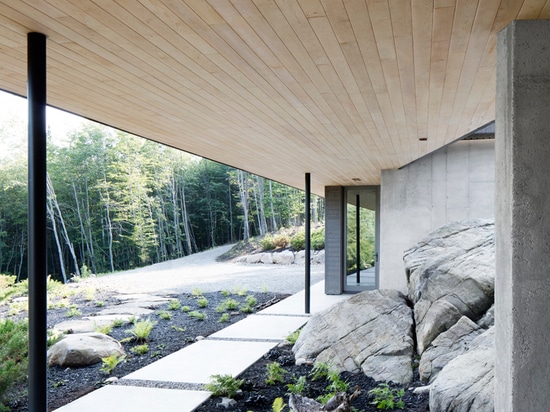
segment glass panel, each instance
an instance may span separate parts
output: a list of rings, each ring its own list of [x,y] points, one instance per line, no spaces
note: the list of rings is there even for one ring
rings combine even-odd
[[[374,289],[377,287],[376,276],[377,276],[376,269],[376,222],[377,188],[348,188],[346,197],[347,201],[346,226],[346,261],[345,266],[346,280],[344,284],[344,289],[348,291],[356,291],[370,289]]]

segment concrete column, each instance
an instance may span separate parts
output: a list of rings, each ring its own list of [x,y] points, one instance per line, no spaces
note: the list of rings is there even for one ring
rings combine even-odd
[[[550,21],[514,21],[499,34],[497,48],[496,174],[495,218],[496,222],[496,340],[495,411],[545,411],[550,409],[550,112]]]
[[[344,212],[345,208],[344,201],[344,188],[340,186],[327,186],[325,189],[325,293],[331,295],[343,294],[343,266],[342,261],[345,252],[344,239]]]

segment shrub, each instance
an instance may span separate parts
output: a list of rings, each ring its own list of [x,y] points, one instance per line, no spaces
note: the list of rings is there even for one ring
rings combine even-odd
[[[274,239],[271,235],[267,235],[260,241],[260,245],[263,251],[269,251],[275,249],[274,240]]]
[[[285,248],[289,245],[289,237],[283,234],[278,234],[274,236],[270,235],[266,235],[260,242],[260,244],[263,250],[271,250]]]
[[[6,392],[16,383],[24,380],[27,373],[28,357],[28,325],[26,321],[17,322],[8,319],[4,320],[0,320],[0,411],[3,406],[2,401]]]
[[[226,298],[221,304],[216,307],[216,311],[219,312],[224,312],[230,310],[234,310],[238,308],[239,304],[236,300],[231,298]]]
[[[228,322],[230,319],[230,315],[227,313],[225,313],[221,315],[218,321],[220,323]]]
[[[325,248],[325,232],[324,227],[311,232],[311,248],[314,250],[321,250]]]
[[[200,308],[204,308],[208,306],[208,300],[204,297],[202,297],[197,300],[197,303]]]
[[[257,305],[257,299],[252,295],[248,295],[247,297],[246,295],[245,301],[248,306],[253,307]]]
[[[180,301],[176,299],[172,299],[171,301],[170,299],[168,306],[168,310],[172,310],[172,311],[181,309],[181,303]]]
[[[158,314],[159,317],[164,320],[171,320],[172,318],[172,314],[170,312],[166,311],[162,310],[164,311],[160,311]]]
[[[297,250],[295,251],[303,250],[305,246],[305,232],[303,231],[299,231],[291,238],[290,242],[292,249]]]

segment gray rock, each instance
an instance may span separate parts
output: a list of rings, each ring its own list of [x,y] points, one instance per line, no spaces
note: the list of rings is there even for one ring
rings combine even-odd
[[[472,341],[468,352],[457,357],[447,364],[439,374],[432,384],[430,390],[430,411],[481,412],[494,412],[494,363],[495,359],[494,342],[494,326]]]
[[[315,251],[312,257],[312,264],[324,264],[325,262],[325,250]]]
[[[438,335],[447,330],[463,316],[476,320],[482,317],[494,302],[495,249],[494,238],[494,224],[492,220],[477,219],[452,223],[439,228],[412,248],[405,252],[404,259],[409,281],[409,297],[414,304],[414,312],[416,323],[417,343],[418,353],[421,354]]]
[[[431,382],[435,379],[440,371],[454,358],[466,352],[469,348],[472,341],[484,331],[479,326],[464,315],[458,322],[445,332],[441,333],[422,354],[419,365],[419,372],[421,380]]]
[[[115,354],[119,356],[125,355],[125,352],[121,344],[116,340],[106,335],[100,333],[90,332],[92,333],[71,334],[66,336],[60,341],[55,344],[48,350],[47,359],[50,366],[55,365],[66,367],[85,366],[101,362],[101,359]]]
[[[494,311],[494,303],[491,307],[485,314],[477,323],[481,328],[487,329],[494,325],[495,322],[494,317],[495,316]]]
[[[304,358],[326,363],[341,371],[346,370],[352,372],[362,371],[377,380],[406,384],[412,380],[412,370],[411,366],[414,344],[412,336],[413,323],[411,310],[408,306],[405,297],[397,291],[387,290],[374,290],[360,293],[321,312],[314,314],[303,329],[293,349],[296,359]]]
[[[261,256],[260,262],[266,264],[273,264],[273,258],[272,253],[262,253]]]
[[[281,252],[273,253],[272,258],[273,256],[273,263],[278,264],[284,265],[291,264],[294,262],[294,254],[290,251],[286,250]]]
[[[231,409],[235,407],[237,403],[234,399],[223,397],[221,401],[218,405],[220,408]]]
[[[261,254],[253,254],[251,255],[247,255],[246,258],[246,263],[249,264],[256,264],[261,262]]]

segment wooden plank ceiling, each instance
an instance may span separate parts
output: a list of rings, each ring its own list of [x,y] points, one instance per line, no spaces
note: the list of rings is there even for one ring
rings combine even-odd
[[[362,185],[379,183],[381,170],[400,167],[495,119],[495,35],[513,19],[542,19],[550,17],[550,0],[86,0],[0,0],[0,89],[26,95],[26,32],[37,31],[48,35],[48,104],[130,132],[297,187],[304,187],[304,172],[311,172],[314,193],[322,194],[324,185]]]

